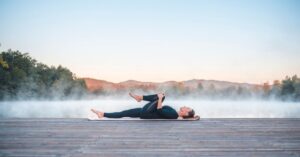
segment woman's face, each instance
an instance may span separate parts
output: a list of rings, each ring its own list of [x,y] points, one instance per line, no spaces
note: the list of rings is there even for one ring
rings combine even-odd
[[[182,116],[187,116],[189,111],[191,111],[191,108],[184,106],[182,107],[180,107],[179,114]]]

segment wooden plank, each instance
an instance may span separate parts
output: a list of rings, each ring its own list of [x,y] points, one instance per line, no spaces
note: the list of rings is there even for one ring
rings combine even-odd
[[[0,156],[105,156],[210,156],[300,156],[300,119],[269,119],[265,118],[261,119],[250,118],[238,119],[202,119],[199,121],[167,121],[135,120],[126,121],[122,120],[104,121],[88,121],[87,119],[65,118],[10,118],[6,119],[0,119]]]

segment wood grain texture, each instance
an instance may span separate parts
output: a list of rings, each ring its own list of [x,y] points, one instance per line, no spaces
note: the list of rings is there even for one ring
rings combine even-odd
[[[86,119],[60,118],[47,118],[27,119],[10,118],[8,119],[0,119],[0,156],[54,156],[90,156],[88,157],[99,156],[111,157],[120,156],[140,156],[144,157],[153,156],[236,156],[261,156],[266,157],[289,156],[300,156],[300,119],[202,119],[199,121],[153,121],[149,120],[145,121],[141,120],[119,121],[90,121]]]

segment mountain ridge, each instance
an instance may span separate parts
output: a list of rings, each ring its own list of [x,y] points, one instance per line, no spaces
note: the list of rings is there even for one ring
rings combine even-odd
[[[260,87],[263,85],[248,83],[243,83],[226,81],[216,80],[195,79],[186,80],[182,81],[174,81],[174,80],[159,82],[145,82],[131,79],[124,81],[118,82],[116,83],[105,80],[92,78],[88,77],[83,77],[85,78],[82,78],[85,82],[89,91],[95,91],[101,89],[117,89],[132,88],[141,86],[145,88],[151,88],[159,86],[175,86],[180,85],[184,86],[188,88],[196,88],[201,85],[204,88],[212,88],[221,89],[231,87],[229,86],[236,87],[243,87],[247,88],[256,87]]]

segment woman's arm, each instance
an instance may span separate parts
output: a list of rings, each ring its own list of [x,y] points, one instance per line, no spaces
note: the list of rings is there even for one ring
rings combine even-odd
[[[157,109],[161,109],[162,107],[162,101],[164,94],[163,93],[159,93],[158,95],[157,93],[158,99]]]
[[[163,93],[159,93],[158,95],[158,99],[157,110],[159,114],[168,119],[174,119],[178,118],[178,116],[177,112],[173,109],[169,108],[171,107],[165,106],[163,109],[162,104],[162,103],[164,95]]]

